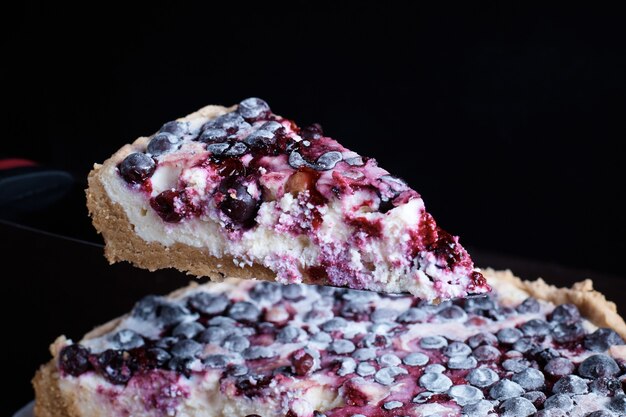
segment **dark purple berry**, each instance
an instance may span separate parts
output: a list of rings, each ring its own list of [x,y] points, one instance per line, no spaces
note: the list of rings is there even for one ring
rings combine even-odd
[[[188,309],[180,305],[173,303],[165,302],[158,308],[158,323],[163,326],[169,327],[178,324],[191,314]]]
[[[472,336],[468,339],[468,343],[470,347],[475,348],[482,345],[490,345],[494,346],[499,344],[496,336],[491,333],[486,332],[482,332]]]
[[[129,357],[128,352],[124,351],[110,349],[103,352],[98,356],[97,363],[101,374],[111,383],[121,385],[126,384],[132,376],[132,372],[129,366],[128,361]]]
[[[144,341],[143,337],[134,331],[130,329],[122,329],[116,333],[111,337],[111,341],[115,348],[128,350],[133,349],[140,347],[144,345]]]
[[[225,130],[228,135],[231,136],[251,128],[250,124],[245,121],[241,116],[241,115],[235,112],[230,112],[232,113],[227,113],[205,124],[205,129],[215,128],[219,128]]]
[[[532,391],[525,393],[522,397],[527,399],[533,403],[536,407],[539,407],[543,405],[546,399],[546,395],[543,392],[539,391]]]
[[[211,153],[214,158],[223,155],[225,151],[229,149],[230,145],[229,143],[223,142],[219,142],[217,143],[212,143],[207,146],[207,151],[211,152]]]
[[[571,324],[580,320],[580,313],[577,307],[573,304],[563,304],[556,307],[553,311],[550,317],[550,321],[558,323]]]
[[[224,199],[219,203],[219,207],[222,212],[235,222],[244,225],[249,225],[254,219],[257,213],[259,206],[259,202],[248,193],[246,186],[238,181],[233,177],[223,179],[219,187],[221,192],[224,193]]]
[[[226,156],[239,156],[244,154],[248,151],[248,147],[244,143],[240,142],[235,142],[231,144],[227,150],[222,153]]]
[[[557,350],[550,348],[539,350],[530,352],[533,357],[541,366],[545,366],[548,362],[555,358],[561,357]]]
[[[229,309],[228,316],[235,320],[240,321],[253,323],[257,321],[261,313],[259,309],[253,304],[245,301],[241,301],[233,304]]]
[[[163,132],[172,134],[180,138],[181,137],[189,133],[189,123],[187,122],[175,121],[171,121],[166,123],[159,129],[159,133],[163,133]]]
[[[190,339],[185,339],[178,342],[172,346],[171,350],[171,354],[175,357],[193,357],[202,352],[203,348],[202,344]]]
[[[510,398],[503,402],[500,406],[501,416],[506,417],[525,417],[529,416],[534,415],[537,410],[532,402],[522,397],[517,398]]]
[[[123,177],[125,181],[131,184],[138,184],[142,183],[153,174],[156,168],[155,161],[148,155],[141,153],[132,153],[125,158],[120,164],[118,168],[121,176]]]
[[[578,374],[584,377],[592,379],[600,377],[606,377],[615,376],[619,371],[619,367],[615,360],[606,355],[601,354],[597,354],[589,357],[580,364],[578,370]]]
[[[572,394],[576,395],[583,394],[587,393],[588,389],[587,385],[587,381],[577,376],[573,375],[569,375],[562,378],[554,384],[553,388],[553,392],[557,394]]]
[[[167,367],[171,370],[178,372],[188,377],[191,375],[191,366],[194,361],[194,358],[186,356],[182,356],[178,357],[173,357],[168,363]]]
[[[212,315],[220,314],[224,312],[230,303],[229,299],[223,294],[216,295],[205,292],[199,292],[188,298],[189,306],[196,311],[203,314]]]
[[[315,163],[312,167],[317,170],[322,171],[333,169],[337,163],[341,161],[343,157],[341,152],[335,151],[330,151],[323,154],[317,159]]]
[[[609,377],[602,377],[595,379],[591,382],[590,387],[590,391],[606,396],[613,396],[621,392],[622,392],[622,387],[621,382],[617,379]]]
[[[522,314],[535,313],[539,312],[540,308],[539,302],[534,298],[532,297],[528,297],[519,305],[518,305],[516,309],[518,313]]]
[[[626,395],[622,394],[615,396],[611,401],[608,406],[609,409],[621,415],[626,413]]]
[[[585,336],[584,341],[584,345],[586,349],[596,352],[603,352],[609,349],[611,346],[624,344],[623,340],[614,330],[606,328],[600,328],[592,333]]]
[[[250,292],[250,297],[254,300],[258,302],[266,302],[270,304],[274,304],[280,301],[282,297],[282,285],[280,284],[269,282],[263,281],[256,284]]]
[[[89,359],[90,351],[86,348],[78,344],[72,344],[64,347],[61,351],[59,357],[61,370],[73,376],[78,376],[86,372],[92,368]]]
[[[209,128],[204,130],[198,138],[198,141],[209,144],[216,142],[220,142],[226,140],[228,136],[227,132],[223,129],[219,128]]]
[[[531,337],[542,336],[549,335],[551,327],[546,321],[539,319],[532,319],[527,322],[522,324],[520,328],[525,335]]]
[[[252,97],[254,98],[248,98],[240,102],[238,106],[237,111],[246,121],[251,123],[256,121],[267,117],[270,113],[270,108],[268,104],[262,99]]]
[[[475,296],[477,297],[466,298],[464,304],[464,309],[469,313],[482,314],[496,307],[492,299],[488,296]]]
[[[574,407],[573,401],[571,397],[565,394],[555,394],[554,396],[548,397],[544,403],[544,410],[553,409],[557,409],[565,411],[569,411]]]
[[[300,135],[303,140],[308,140],[310,141],[319,139],[324,136],[322,127],[319,123],[315,123],[311,125],[302,129]]]
[[[194,338],[198,334],[204,331],[205,329],[203,325],[197,322],[182,322],[173,329],[172,334],[173,336],[181,338],[189,339]]]
[[[147,152],[153,156],[158,156],[171,151],[177,148],[180,141],[178,137],[170,133],[158,133],[151,139],[149,143],[147,148]]]
[[[148,349],[147,353],[150,358],[154,361],[156,367],[161,367],[165,364],[171,359],[171,355],[165,350],[160,348],[155,348]]]
[[[598,410],[596,411],[595,411],[586,415],[585,417],[615,417],[613,416],[615,415],[610,412],[603,410]]]
[[[500,351],[496,348],[490,345],[483,345],[478,347],[474,350],[472,354],[478,361],[485,362],[492,362],[498,360],[501,354]]]
[[[520,372],[513,375],[512,380],[517,383],[523,388],[528,391],[532,390],[536,390],[542,388],[545,382],[545,378],[542,372],[534,368],[529,367]]]
[[[560,357],[549,360],[544,369],[545,373],[553,377],[561,377],[572,374],[575,368],[575,366],[569,359]]]
[[[184,216],[184,211],[180,210],[181,205],[180,203],[183,193],[183,192],[174,189],[164,191],[150,200],[150,205],[165,222],[174,223],[180,222]]]
[[[580,321],[569,324],[563,323],[556,325],[552,332],[553,339],[559,343],[566,343],[575,342],[583,338],[585,334],[585,331]]]

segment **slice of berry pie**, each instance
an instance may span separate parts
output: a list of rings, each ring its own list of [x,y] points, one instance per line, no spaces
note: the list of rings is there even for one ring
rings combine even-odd
[[[593,290],[588,280],[569,289],[556,289],[541,281],[523,282],[507,272],[485,271],[495,291],[490,295],[432,305],[411,296],[298,284],[281,285],[264,281],[236,280],[189,286],[167,297],[147,296],[137,303],[131,313],[94,330],[76,344],[62,336],[52,346],[53,360],[41,368],[34,380],[37,417],[151,417],[174,416],[197,417],[269,417],[512,416],[582,416],[601,417],[626,415],[626,396],[623,390],[626,377],[626,325],[616,312],[615,305]]]
[[[172,266],[198,276],[275,279],[283,283],[313,283],[389,292],[408,292],[425,299],[444,299],[488,292],[489,287],[456,237],[440,229],[425,208],[421,196],[400,179],[378,166],[374,159],[360,156],[324,134],[318,124],[301,129],[292,121],[274,114],[263,100],[250,98],[233,107],[208,106],[184,118],[167,123],[151,137],[143,137],[124,147],[102,165],[96,165],[89,178],[88,205],[95,226],[105,237],[107,258],[112,262],[125,260],[151,270]]]

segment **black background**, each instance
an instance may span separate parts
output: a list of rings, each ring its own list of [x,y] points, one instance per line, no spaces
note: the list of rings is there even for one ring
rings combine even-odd
[[[362,154],[375,157],[381,165],[405,179],[424,196],[427,207],[444,228],[462,237],[461,242],[480,253],[501,253],[623,277],[626,225],[622,197],[625,191],[626,29],[623,13],[599,5],[523,8],[506,3],[412,8],[391,2],[326,4],[294,0],[284,5],[204,2],[151,7],[139,10],[73,7],[29,2],[1,14],[0,103],[0,157],[27,157],[47,167],[70,171],[78,181],[70,195],[44,212],[12,216],[18,222],[100,243],[87,218],[82,191],[90,165],[104,160],[125,143],[156,131],[161,124],[208,104],[233,104],[251,95],[265,98],[275,112],[296,120],[301,125],[320,121],[327,133]],[[12,299],[3,304],[4,316],[13,317],[33,287],[36,295],[26,303],[47,327],[38,340],[14,339],[5,359],[32,343],[33,357],[10,361],[15,372],[25,367],[27,376],[48,357],[44,345],[63,330],[75,338],[94,324],[125,311],[140,293],[151,292],[149,274],[141,270],[132,294],[123,288],[123,277],[134,274],[132,267],[107,266],[97,249],[75,262],[81,267],[68,267],[80,251],[49,242],[44,245],[31,235],[10,236],[21,243],[16,246],[1,235],[6,276],[14,276]],[[10,403],[13,408],[33,396],[24,380],[22,390]],[[17,324],[9,328],[21,337],[37,330]],[[46,277],[46,264],[57,259],[65,264],[50,269],[54,276]],[[104,294],[95,306],[87,294]],[[170,273],[156,275],[163,286]],[[181,275],[167,290],[187,280]],[[621,290],[610,294],[620,304]],[[90,264],[98,277],[90,280]],[[117,280],[107,282],[107,273]]]
[[[623,160],[625,156],[626,68],[624,15],[609,8],[521,8],[508,4],[412,8],[384,2],[323,6],[316,2],[295,1],[285,5],[222,3],[187,4],[132,10],[89,9],[30,3],[5,18],[2,52],[2,156],[27,156],[51,167],[70,170],[82,183],[93,162],[101,162],[121,145],[157,130],[162,123],[188,113],[208,103],[231,105],[250,95],[265,98],[276,112],[304,124],[320,121],[327,133],[363,154],[376,157],[381,165],[405,179],[422,194],[429,209],[444,228],[461,237],[466,246],[621,274],[626,227],[621,200],[624,188]],[[76,199],[35,218],[36,225],[96,241],[86,216],[81,192]]]

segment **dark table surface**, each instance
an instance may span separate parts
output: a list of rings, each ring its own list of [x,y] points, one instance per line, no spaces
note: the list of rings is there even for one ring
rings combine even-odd
[[[3,322],[6,326],[2,357],[12,382],[11,395],[5,395],[0,403],[0,415],[9,415],[34,397],[30,381],[39,365],[49,360],[48,346],[57,336],[64,334],[70,338],[76,339],[96,325],[128,311],[137,299],[149,293],[166,293],[188,283],[192,278],[177,271],[165,270],[154,272],[137,269],[126,263],[109,265],[103,256],[102,245],[70,239],[0,222],[0,251],[4,267],[3,280]],[[471,250],[477,265],[512,270],[522,278],[533,279],[539,276],[556,285],[563,286],[585,278],[594,278],[595,287],[617,303],[621,313],[626,313],[626,303],[622,299],[626,285],[626,280],[618,277],[503,256]]]

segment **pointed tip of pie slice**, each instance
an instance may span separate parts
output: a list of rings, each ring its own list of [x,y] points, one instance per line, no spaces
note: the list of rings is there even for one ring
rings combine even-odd
[[[126,261],[150,270],[172,267],[197,276],[252,278],[274,280],[284,283],[301,282],[387,292],[407,292],[427,300],[458,298],[488,292],[490,287],[456,237],[442,230],[425,208],[421,196],[403,181],[379,166],[376,161],[353,152],[325,134],[318,124],[302,128],[292,121],[272,113],[264,100],[248,99],[234,107],[209,106],[178,120],[167,123],[155,134],[125,146],[91,172],[87,192],[88,207],[95,227],[104,237],[109,262]]]

